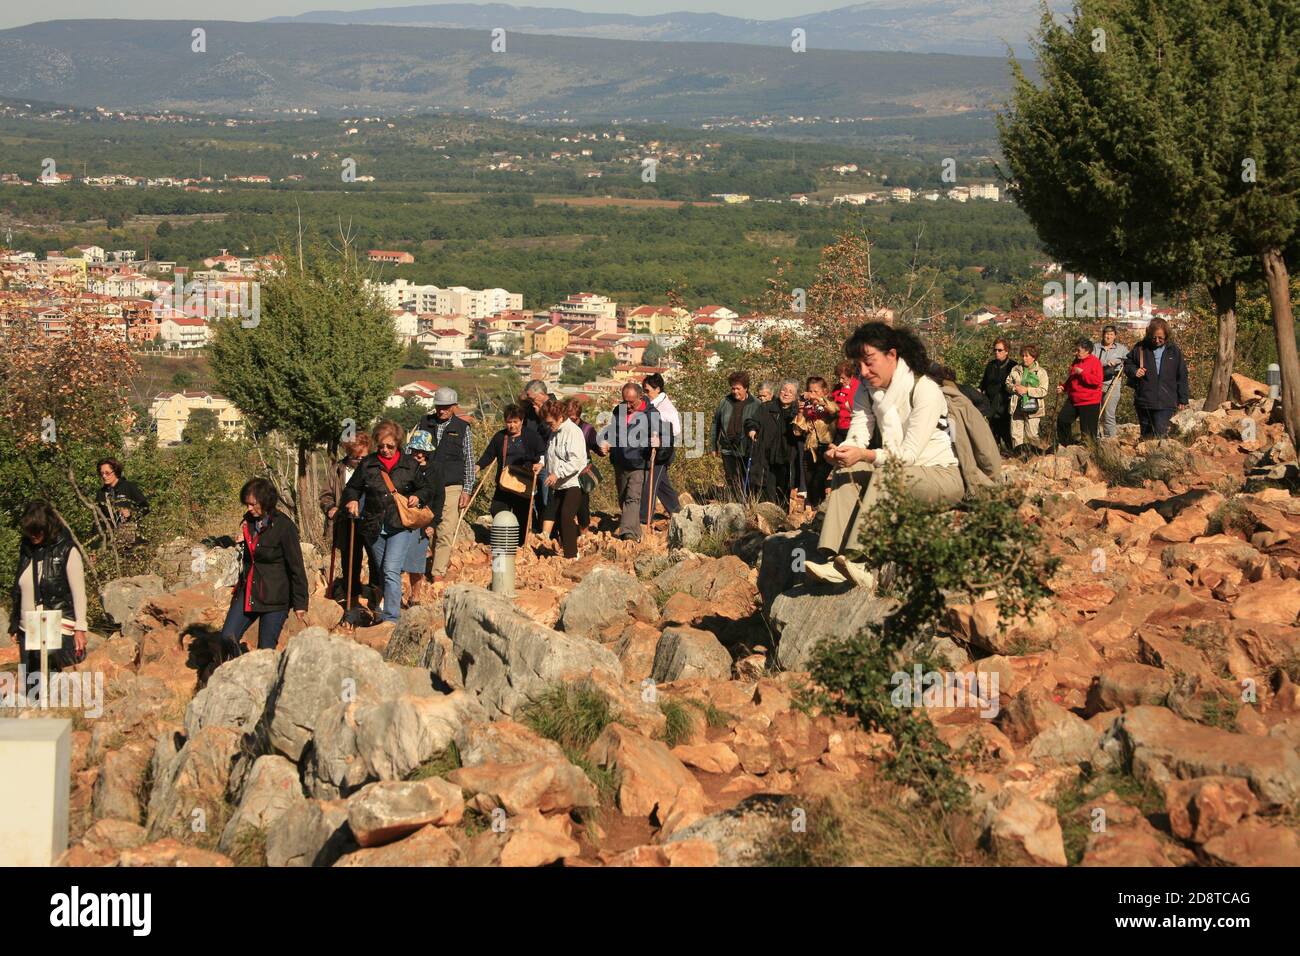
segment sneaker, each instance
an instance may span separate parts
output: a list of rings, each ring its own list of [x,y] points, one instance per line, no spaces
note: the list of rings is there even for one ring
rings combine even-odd
[[[837,555],[834,561],[835,568],[858,587],[874,590],[876,582],[874,574],[866,568],[864,564],[849,561],[842,555]]]
[[[805,574],[811,579],[820,583],[835,584],[844,583],[849,579],[831,563],[805,562]]]

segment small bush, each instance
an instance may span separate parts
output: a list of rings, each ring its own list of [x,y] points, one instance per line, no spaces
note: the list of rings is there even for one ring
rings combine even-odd
[[[735,715],[716,707],[711,701],[702,701],[695,699],[688,699],[687,703],[699,709],[703,712],[707,726],[711,729],[721,729],[727,727],[738,719]]]
[[[763,863],[772,866],[932,866],[977,865],[985,861],[972,839],[960,839],[961,832],[972,834],[975,826],[966,814],[946,815],[935,807],[903,807],[896,789],[865,782],[847,790],[807,803],[804,832],[783,826],[763,853]]]
[[[689,738],[693,727],[693,721],[690,713],[684,704],[678,701],[670,700],[662,700],[659,706],[666,719],[663,739],[666,745],[671,748],[676,746]]]
[[[569,761],[583,770],[595,785],[603,802],[611,800],[618,787],[617,771],[599,767],[587,758],[586,752],[608,725],[618,720],[618,714],[611,709],[607,700],[590,682],[585,680],[567,684],[556,684],[549,687],[537,698],[525,705],[518,714],[521,722],[539,734],[558,743]]]
[[[1256,522],[1247,505],[1237,499],[1230,498],[1222,503],[1210,516],[1207,531],[1209,535],[1238,533],[1247,539],[1254,530]]]

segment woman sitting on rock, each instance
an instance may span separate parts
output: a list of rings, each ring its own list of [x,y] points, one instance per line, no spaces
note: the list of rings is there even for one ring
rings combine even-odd
[[[829,446],[826,453],[835,470],[819,542],[821,560],[805,563],[809,578],[826,583],[841,583],[850,580],[861,586],[874,587],[874,576],[861,564],[848,561],[843,554],[855,548],[862,516],[877,504],[883,491],[875,477],[876,467],[892,461],[900,465],[903,482],[911,494],[924,502],[954,505],[962,499],[965,490],[957,459],[947,433],[947,407],[940,385],[923,373],[931,367],[923,344],[912,332],[880,322],[869,322],[859,327],[845,345],[845,356],[858,363],[861,384],[855,395],[850,428],[843,442]]]

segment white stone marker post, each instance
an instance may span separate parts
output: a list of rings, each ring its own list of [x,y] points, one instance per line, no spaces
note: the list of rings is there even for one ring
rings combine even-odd
[[[0,719],[0,866],[51,866],[68,847],[71,739],[72,722],[68,719]]]

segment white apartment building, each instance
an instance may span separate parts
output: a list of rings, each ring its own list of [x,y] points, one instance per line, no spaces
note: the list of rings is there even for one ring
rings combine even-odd
[[[463,286],[444,288],[433,285],[418,285],[403,279],[397,279],[392,282],[379,284],[375,286],[389,309],[404,308],[419,314],[460,314],[472,320],[485,318],[503,311],[522,308],[522,295],[499,288],[472,290]]]
[[[210,333],[209,325],[204,319],[176,316],[163,319],[159,326],[159,332],[165,348],[186,350],[201,348],[207,344]]]
[[[996,202],[1000,200],[1000,191],[998,186],[990,184],[978,184],[969,187],[969,195],[971,199],[984,199]]]

